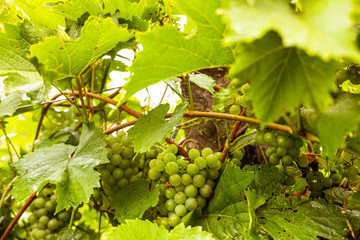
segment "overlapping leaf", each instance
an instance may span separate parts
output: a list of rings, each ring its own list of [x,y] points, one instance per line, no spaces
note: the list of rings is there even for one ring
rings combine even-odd
[[[65,41],[58,36],[50,37],[45,39],[44,42],[31,46],[31,56],[37,57],[40,63],[44,64],[47,71],[52,71],[53,76],[52,81],[69,77],[75,77],[82,73],[89,65],[107,52],[114,48],[119,42],[125,42],[132,38],[133,34],[129,33],[127,29],[119,27],[109,18],[104,19],[97,17],[93,17],[87,21],[82,29],[81,37],[77,40],[73,40]]]
[[[162,142],[169,133],[182,118],[182,116],[187,106],[185,102],[177,106],[172,116],[167,123],[164,118],[170,107],[169,104],[162,104],[151,110],[148,114],[141,117],[139,119],[135,126],[128,131],[129,137],[134,139],[133,142],[134,150],[137,152],[144,152],[151,148],[154,144],[158,142]]]
[[[231,70],[230,75],[239,79],[251,81],[251,91],[249,95],[253,103],[255,114],[262,122],[269,122],[277,119],[281,112],[291,111],[301,103],[312,106],[318,110],[325,110],[332,100],[329,93],[334,87],[334,71],[338,66],[336,62],[324,62],[318,58],[308,56],[302,51],[295,48],[285,48],[282,44],[281,40],[273,31],[261,39],[250,44],[244,45],[240,51],[235,64]]]
[[[216,85],[214,80],[210,77],[204,74],[196,74],[194,75],[190,75],[190,82],[191,82],[195,84],[201,88],[203,88],[212,93],[214,93],[214,91],[213,87]]]
[[[34,101],[41,101],[46,93],[46,89],[44,86],[44,82],[36,67],[29,61],[28,57],[30,45],[39,42],[41,38],[36,31],[31,23],[27,21],[14,25],[4,23],[4,26],[7,32],[0,32],[0,75],[6,76],[8,77],[4,80],[5,86],[5,90],[10,91],[14,91],[21,90],[26,92]]]
[[[15,111],[20,104],[21,96],[22,96],[22,92],[16,92],[8,96],[0,102],[0,118],[6,116],[12,116]]]
[[[102,140],[102,134],[99,130],[89,128],[84,124],[78,147],[62,144],[56,144],[51,147],[47,147],[36,150],[18,161],[14,163],[20,177],[14,184],[14,195],[19,201],[23,200],[33,192],[41,190],[43,186],[49,182],[57,185],[56,193],[59,197],[56,213],[63,209],[67,209],[78,206],[81,202],[87,202],[94,188],[99,186],[99,173],[93,168],[100,164],[108,162],[104,149],[105,144]]]
[[[187,240],[192,239],[211,240],[215,239],[209,233],[202,231],[200,227],[193,227],[195,228],[186,227],[182,224],[178,225],[173,229],[170,232],[162,226],[160,228],[157,224],[149,222],[148,220],[144,221],[137,219],[135,220],[127,220],[126,224],[122,224],[116,228],[115,228],[113,233],[107,234],[107,239],[118,240],[139,240],[137,239],[146,240]]]
[[[299,205],[299,207],[295,209],[286,209],[282,211],[275,209],[261,211],[258,215],[262,221],[261,228],[270,235],[273,239],[300,239],[304,240],[317,239],[320,237],[327,239],[343,239],[347,229],[346,219],[342,214],[340,209],[338,209],[335,205],[329,204],[322,200],[317,201],[312,201]]]
[[[340,99],[332,106],[325,112],[319,115],[311,124],[314,128],[320,139],[322,144],[324,153],[332,158],[335,154],[337,149],[345,146],[345,142],[344,139],[349,132],[356,130],[360,122],[360,105],[358,104],[359,98],[357,97],[345,97]]]
[[[149,182],[143,179],[131,184],[120,190],[117,194],[112,202],[112,207],[115,211],[115,218],[121,223],[125,223],[125,219],[130,219],[141,218],[145,211],[149,208],[156,205],[159,199],[160,192],[158,188],[153,185],[150,190],[149,186]]]
[[[273,30],[278,32],[283,37],[285,47],[295,46],[305,50],[310,55],[316,55],[325,60],[329,60],[330,58],[347,57],[358,59],[359,53],[355,44],[355,34],[353,30],[353,23],[351,19],[351,13],[354,8],[352,0],[337,1],[317,0],[318,1],[306,0],[301,1],[302,8],[302,12],[296,12],[291,6],[288,1],[279,0],[233,1],[224,1],[223,9],[220,11],[229,22],[230,28],[229,32],[227,36],[227,41],[251,41],[262,37],[269,31]]]
[[[197,25],[198,31],[190,38],[186,38],[175,28],[168,25],[164,27],[155,29],[150,32],[142,34],[138,34],[137,38],[144,48],[137,56],[136,60],[131,68],[133,75],[127,84],[124,86],[121,101],[124,101],[138,91],[154,83],[192,71],[199,69],[221,66],[226,66],[230,64],[235,60],[231,48],[222,46],[221,43],[225,29],[225,25],[221,20],[220,16],[216,15],[215,11],[219,6],[219,0],[196,0],[192,1],[178,0],[174,3]]]
[[[52,9],[57,13],[71,20],[76,21],[85,13],[87,12],[91,15],[97,16],[104,13],[104,12],[101,6],[101,1],[97,0],[66,0],[68,1],[61,2],[57,5],[53,6]]]

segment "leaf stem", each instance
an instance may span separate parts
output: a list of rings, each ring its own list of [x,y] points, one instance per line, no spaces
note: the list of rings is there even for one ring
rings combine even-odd
[[[19,211],[15,217],[11,222],[7,228],[5,232],[1,238],[0,240],[5,240],[12,230],[22,215],[26,210],[32,202],[36,197],[36,191],[33,193],[32,193],[21,209]]]
[[[189,102],[191,107],[191,111],[194,107],[193,104],[192,92],[191,88],[191,84],[189,75],[188,74],[185,78],[185,79],[187,83],[189,98]]]
[[[74,208],[73,207],[70,220],[68,229],[71,230],[72,224],[73,226],[74,217],[76,209]]]
[[[89,118],[85,103],[84,102],[83,94],[81,84],[79,80],[79,78],[75,78],[76,80],[77,85],[78,89],[79,96],[82,106],[84,112],[85,118],[86,123],[89,123]],[[86,96],[86,92],[84,90],[84,92]]]
[[[18,158],[19,160],[20,158],[20,156],[17,151],[15,147],[10,139],[7,134],[5,129],[2,125],[2,123],[0,123],[0,127],[6,138],[9,144],[10,144]]]

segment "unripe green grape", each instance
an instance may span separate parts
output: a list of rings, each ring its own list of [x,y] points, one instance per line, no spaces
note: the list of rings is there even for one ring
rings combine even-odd
[[[176,162],[177,159],[175,154],[171,153],[166,153],[164,156],[163,160],[165,164],[169,163],[170,162]]]
[[[276,138],[276,142],[279,147],[283,147],[288,149],[291,148],[292,148],[293,144],[293,140],[289,137],[288,137],[281,135]]]
[[[300,170],[296,168],[291,166],[287,166],[285,169],[285,173],[287,176],[291,176],[293,177],[298,175],[302,172]]]
[[[109,135],[108,137],[107,135],[106,142],[107,142],[109,146],[112,146],[113,144],[118,142],[118,139],[111,135]]]
[[[129,180],[127,178],[123,178],[119,180],[117,184],[117,186],[121,188],[121,189],[127,186],[128,184],[129,186]]]
[[[116,138],[120,140],[124,137],[126,136],[126,132],[124,131],[119,131],[116,136]]]
[[[217,164],[213,169],[219,171],[221,169],[222,165],[220,161],[218,161]]]
[[[275,167],[277,168],[280,173],[284,173],[285,170],[283,166],[281,165],[276,165]]]
[[[217,165],[218,159],[218,157],[216,155],[212,154],[208,155],[206,158],[207,166],[211,168],[213,168]]]
[[[133,170],[133,174],[136,175],[138,174],[139,170],[139,168],[137,167],[132,168]]]
[[[114,178],[114,179],[118,180],[124,177],[124,172],[121,168],[117,168],[113,170],[112,175]]]
[[[309,163],[309,161],[306,157],[302,156],[298,158],[297,163],[299,167],[304,168],[308,167]]]
[[[181,204],[177,205],[175,208],[175,212],[178,216],[182,217],[182,216],[186,215],[187,211],[187,207],[186,209],[185,205]]]
[[[278,148],[273,147],[271,148],[266,149],[265,154],[267,158],[268,156],[268,158],[274,153],[276,153],[277,149]]]
[[[168,162],[165,167],[166,174],[167,172],[170,175],[178,173],[179,169],[179,167],[177,163],[175,162]]]
[[[199,168],[200,169],[204,169],[206,166],[206,159],[203,157],[198,157],[194,160],[194,164],[196,164]]]
[[[206,199],[201,196],[197,196],[196,199],[198,203],[198,206],[201,208],[205,208],[206,206]]]
[[[287,154],[288,150],[287,149],[282,147],[278,147],[276,150],[276,153],[281,157],[285,156]]]
[[[165,191],[165,197],[169,199],[175,198],[174,197],[175,193],[176,195],[176,190],[173,188],[167,188]]]
[[[121,141],[122,145],[127,147],[131,145],[132,139],[127,136],[123,136],[121,139]],[[124,149],[123,150],[124,152]]]
[[[107,157],[109,160],[111,158],[113,154],[111,150],[111,148],[104,148],[106,149]]]
[[[173,227],[179,224],[181,219],[180,220],[180,216],[179,216],[175,213],[171,214],[169,214],[169,218],[168,219],[169,225]]]
[[[157,153],[158,152],[154,149],[151,149],[149,150],[145,153],[145,157],[148,159],[152,159],[156,157]]]
[[[200,152],[196,149],[191,149],[188,153],[188,155],[191,160],[195,160],[196,158],[200,157]]]
[[[45,199],[40,197],[41,198],[36,198],[33,202],[33,206],[34,204],[35,208],[39,209],[44,207],[46,202],[46,201]]]
[[[58,199],[58,195],[55,194],[51,196],[50,199],[52,202],[56,204]]]
[[[279,155],[276,153],[272,153],[269,158],[269,163],[273,165],[277,165],[279,163],[280,159]]]
[[[113,154],[111,157],[110,161],[111,163],[112,164],[116,166],[120,164],[122,162],[122,158],[121,155],[117,154]]]
[[[232,154],[234,157],[239,159],[242,160],[244,155],[243,151],[240,149],[238,150],[237,150],[233,152],[232,153]]]
[[[34,214],[33,214],[29,216],[28,221],[29,223],[33,225],[34,224],[36,223],[38,219],[37,218]]]
[[[293,138],[293,147],[296,148],[300,149],[303,145],[303,140],[300,138],[297,137]]]
[[[167,152],[174,154],[177,154],[178,150],[178,147],[176,145],[172,144],[171,144],[167,146]]]
[[[245,95],[248,95],[250,93],[251,87],[248,83],[245,83],[240,89],[241,93]]]
[[[168,199],[165,203],[165,205],[166,209],[170,212],[174,211],[176,206],[177,206],[176,201],[175,203],[174,199]]]
[[[127,169],[130,165],[130,160],[125,158],[123,158],[121,162],[118,166],[119,167],[123,169],[123,170]]]
[[[276,140],[275,135],[271,132],[266,132],[264,135],[264,142],[268,144],[272,145],[274,144]]]
[[[134,175],[130,177],[129,180],[130,183],[134,182],[138,180],[138,177],[135,175]]]
[[[174,174],[169,177],[169,181],[172,186],[176,186],[175,187],[180,185],[181,183],[181,178],[179,174]]]
[[[49,201],[46,202],[44,206],[45,209],[50,212],[51,211],[55,210],[56,206],[53,202],[49,200]]]
[[[156,159],[161,160],[163,160],[166,153],[164,152],[160,153],[156,156]]]
[[[45,226],[47,226],[47,224],[49,221],[49,217],[47,216],[41,216],[39,219],[39,224]]]
[[[175,187],[176,192],[184,192],[185,186],[186,185],[181,184]]]
[[[195,210],[198,206],[198,202],[195,198],[191,197],[189,198],[187,198],[185,202],[185,206],[189,212],[190,211]]]
[[[288,149],[288,155],[292,156],[294,158],[298,157],[300,154],[300,149],[298,148],[293,148],[295,147]]]
[[[208,155],[213,154],[214,154],[212,149],[210,148],[204,148],[202,151],[202,157],[206,158]]]
[[[129,178],[134,175],[132,168],[127,168],[124,172],[124,177]]]
[[[188,175],[190,174],[185,173],[181,176],[181,180],[182,184],[186,186],[187,185],[191,184],[193,180],[192,181],[192,176]]]
[[[290,155],[286,155],[282,157],[281,160],[284,166],[288,166],[291,165],[292,161],[293,163],[293,159]]]
[[[191,176],[196,176],[194,175],[198,174],[199,170],[199,167],[195,164],[189,164],[186,169],[187,173]]]
[[[229,110],[229,113],[233,115],[239,115],[241,111],[241,110],[240,106],[236,105],[232,105]]]
[[[155,169],[158,171],[160,171],[160,172],[165,170],[165,163],[161,160],[156,159],[153,167]]]
[[[56,215],[59,220],[63,222],[65,222],[69,220],[71,215],[72,214],[68,211],[62,211]]]
[[[53,219],[50,219],[47,225],[47,228],[53,231],[54,231],[60,226],[59,221],[55,218],[51,218]]]
[[[214,154],[219,160],[221,158],[222,152],[217,152]]]
[[[178,192],[174,195],[174,199],[175,203],[180,204],[184,204],[187,198],[185,193],[183,192]]]
[[[46,237],[46,231],[42,229],[37,229],[37,230],[34,237],[36,237],[38,239],[42,239]]]
[[[323,187],[328,188],[330,188],[332,184],[332,182],[331,178],[325,178],[322,183],[323,183]]]
[[[219,176],[219,171],[215,169],[207,169],[207,174],[209,179],[214,180],[218,178]]]
[[[199,188],[203,186],[204,185],[206,180],[205,179],[202,175],[198,174],[199,175],[195,175],[193,178],[193,185]]]
[[[34,213],[37,218],[39,218],[43,216],[47,215],[48,211],[44,208],[39,208],[41,209],[36,210]]]
[[[118,182],[117,181],[112,175],[110,176],[109,177],[106,181],[107,182],[112,185],[114,185]]]
[[[111,145],[111,150],[113,154],[120,154],[122,152],[123,148],[121,144],[119,143],[115,143]]]
[[[160,178],[161,173],[158,171],[152,168],[150,169],[149,169],[148,173],[148,177],[152,180],[156,180]]]
[[[265,133],[261,131],[257,132],[257,133],[255,137],[255,141],[259,144],[265,144],[264,137]]]
[[[185,170],[188,165],[189,165],[189,161],[183,159],[179,159],[175,162],[178,164],[180,171]]]
[[[206,179],[208,178],[207,171],[205,169],[201,169],[198,174],[201,175]]]
[[[207,179],[205,183],[206,184],[210,185],[212,188],[215,188],[215,182],[213,180],[209,179]]]
[[[168,217],[163,217],[159,219],[158,223],[160,226],[164,226],[166,229],[170,229],[169,220],[168,222]]]
[[[251,107],[251,102],[250,98],[246,95],[243,95],[239,97],[237,104],[245,108],[247,108]]]
[[[150,168],[154,168],[155,170],[155,167],[156,159],[152,159],[151,161],[150,159],[149,166]],[[160,159],[160,161],[161,161],[161,160]]]
[[[50,197],[53,193],[53,189],[48,187],[45,187],[41,190],[40,195],[41,196],[46,197]]]
[[[134,155],[134,150],[130,147],[124,147],[121,154],[122,156],[123,157],[128,159],[132,159]]]
[[[184,192],[187,197],[195,197],[198,193],[198,188],[192,184],[185,186]]]
[[[209,184],[205,184],[205,185],[201,187],[199,191],[201,196],[205,198],[207,198],[211,196],[212,192],[213,191],[211,186]]]

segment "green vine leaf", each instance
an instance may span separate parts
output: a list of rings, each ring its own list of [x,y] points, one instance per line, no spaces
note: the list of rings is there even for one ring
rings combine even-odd
[[[213,88],[216,84],[214,80],[210,77],[204,74],[196,74],[194,75],[190,75],[190,79],[189,77],[190,82],[191,82],[197,85],[198,87],[203,88],[211,93],[214,93],[214,88]]]
[[[0,102],[0,118],[4,117],[5,116],[12,116],[16,110],[19,105],[20,105],[21,99],[23,93],[21,92],[16,92],[8,96]]]
[[[252,43],[242,46],[238,56],[234,65],[230,72],[230,76],[243,80],[247,80],[251,81],[251,90],[249,95],[253,103],[255,114],[263,123],[267,123],[276,120],[282,112],[291,111],[301,103],[312,106],[318,110],[325,110],[331,101],[330,91],[335,89],[334,82],[334,73],[338,66],[336,61],[324,62],[317,58],[306,55],[305,52],[295,48],[285,48],[282,44],[280,37],[272,31],[263,38]]]
[[[0,32],[0,76],[6,76],[4,82],[6,91],[14,92],[15,91],[25,91],[35,104],[36,103],[42,101],[49,87],[44,82],[36,67],[29,60],[27,56],[30,52],[30,45],[41,41],[41,36],[39,36],[33,25],[27,21],[15,25],[4,23],[5,32]]]
[[[311,124],[319,137],[322,145],[324,154],[330,157],[334,157],[337,149],[340,148],[345,147],[345,138],[348,133],[356,130],[360,121],[360,105],[358,104],[360,97],[344,97],[339,100],[325,112],[315,116],[315,120]]]
[[[228,21],[230,26],[229,31],[226,37],[226,41],[230,42],[237,41],[252,41],[260,38],[270,31],[277,31],[282,38],[286,47],[298,47],[304,50],[311,56],[316,55],[327,61],[333,58],[346,57],[348,58],[359,59],[359,52],[355,44],[356,35],[353,29],[352,12],[355,7],[352,0],[337,1],[317,0],[318,1],[306,0],[301,1],[302,9],[297,12],[290,5],[288,1],[277,0],[271,1],[264,0],[256,1],[233,1],[224,1],[224,5],[220,11]]]
[[[150,189],[150,185],[148,181],[144,179],[139,179],[141,180],[136,181],[122,189],[117,193],[112,202],[112,207],[115,211],[115,218],[121,223],[125,223],[125,219],[130,219],[141,218],[146,210],[151,207],[155,206],[159,199],[160,192],[159,188],[152,184]]]
[[[14,164],[18,171],[18,175],[22,175],[14,184],[14,188],[13,192],[15,197],[20,201],[26,199],[32,192],[41,190],[48,182],[58,185],[55,193],[59,196],[56,212],[73,207],[77,207],[80,203],[88,201],[93,191],[93,187],[99,187],[99,173],[93,169],[95,166],[108,162],[104,148],[106,144],[102,139],[103,135],[99,130],[89,127],[84,124],[83,127],[79,145],[77,147],[63,144],[56,144],[51,147],[46,147],[35,150],[34,152],[26,155]]]
[[[50,9],[52,9],[58,14],[64,16],[64,17],[73,21],[77,21],[81,16],[87,12],[91,15],[97,16],[101,14],[105,14],[99,2],[99,0],[70,0],[72,1],[67,1],[61,2]]]
[[[92,63],[100,57],[112,49],[120,42],[125,42],[132,38],[133,34],[129,33],[127,29],[119,27],[109,18],[104,19],[97,17],[93,17],[86,21],[84,26],[82,29],[80,38],[76,40],[67,39],[66,41],[62,40],[60,36],[56,36],[47,38],[43,42],[30,46],[31,57],[37,57],[40,63],[44,64],[45,72],[51,76],[51,80],[54,81],[70,77],[76,77],[80,74]],[[49,74],[48,71],[52,71]]]
[[[201,227],[196,227],[192,228],[183,226],[185,224],[180,224],[170,231],[170,232],[162,226],[160,228],[158,225],[147,220],[143,221],[138,219],[134,220],[126,220],[126,224],[122,224],[116,228],[115,227],[112,233],[106,235],[107,239],[118,240],[124,240],[122,239],[131,240],[136,240],[140,239],[145,240],[187,240],[191,239],[200,240],[214,240],[209,232],[201,231]]]
[[[179,122],[182,118],[182,114],[185,112],[187,105],[186,101],[177,106],[172,116],[167,123],[164,118],[170,107],[169,103],[160,105],[153,109],[146,115],[140,117],[135,126],[131,128],[128,132],[129,137],[134,139],[133,144],[135,152],[145,152],[151,148],[154,144],[159,142],[163,142],[165,138],[169,133]]]
[[[261,228],[266,232],[274,239],[298,239],[301,235],[301,239],[308,240],[316,239],[320,237],[327,239],[343,239],[348,227],[347,226],[345,217],[335,205],[325,203],[325,200],[318,200],[304,203],[293,209],[284,209],[282,212],[277,209],[272,209],[261,211],[258,215],[259,219],[262,219]]]
[[[234,56],[231,48],[222,46],[221,42],[225,31],[225,25],[215,11],[219,6],[219,1],[208,0],[206,1],[198,0],[192,1],[178,0],[173,4],[196,23],[198,30],[193,37],[185,38],[176,28],[166,25],[161,28],[157,28],[147,33],[140,33],[136,35],[144,50],[139,53],[131,69],[133,75],[123,88],[121,102],[125,101],[136,92],[152,84],[199,69],[227,66],[234,62]]]

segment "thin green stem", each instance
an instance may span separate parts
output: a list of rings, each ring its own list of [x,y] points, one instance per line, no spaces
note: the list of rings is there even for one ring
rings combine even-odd
[[[2,123],[0,123],[0,127],[6,138],[9,144],[10,144],[18,158],[19,160],[20,158],[20,156],[17,151],[15,147],[10,139],[7,134],[5,129],[2,125]]]
[[[72,226],[74,221],[74,217],[76,209],[77,208],[73,208],[72,211],[69,225],[68,229],[70,230]]]
[[[73,87],[72,82],[70,78],[68,78],[69,83],[71,88],[72,93],[74,97],[74,102],[75,106],[80,114],[83,120],[84,118],[83,114],[79,107],[77,103],[76,97],[74,96],[76,96],[74,92],[75,92]],[[64,93],[63,95],[65,95]]]

